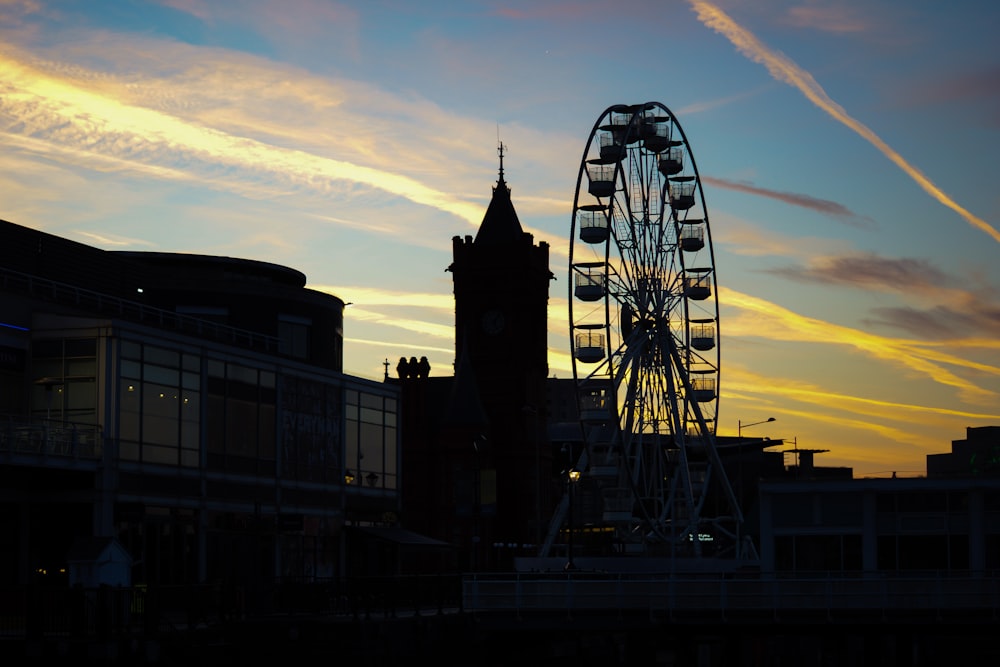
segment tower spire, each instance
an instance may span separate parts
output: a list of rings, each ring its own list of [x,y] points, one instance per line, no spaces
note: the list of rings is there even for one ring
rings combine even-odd
[[[503,160],[505,147],[502,142],[499,142],[498,148],[499,162],[499,175],[497,187],[506,187],[504,180],[504,175]]]
[[[511,188],[505,183],[503,161],[506,151],[506,146],[498,140],[499,170],[499,175],[497,183],[492,189],[492,198],[475,239],[475,243],[498,244],[508,244],[520,242],[523,231],[511,201]]]

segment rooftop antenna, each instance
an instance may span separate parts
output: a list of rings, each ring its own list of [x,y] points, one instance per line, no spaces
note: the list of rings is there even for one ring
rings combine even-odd
[[[502,184],[504,180],[503,176],[504,172],[503,165],[504,150],[505,148],[503,144],[498,140],[498,151],[500,164],[499,169],[499,180]]]

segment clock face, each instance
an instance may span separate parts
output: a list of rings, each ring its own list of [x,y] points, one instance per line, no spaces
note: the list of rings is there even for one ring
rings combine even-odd
[[[491,335],[496,335],[502,332],[505,326],[505,320],[503,314],[498,310],[494,309],[486,312],[482,318],[482,326],[484,331]]]

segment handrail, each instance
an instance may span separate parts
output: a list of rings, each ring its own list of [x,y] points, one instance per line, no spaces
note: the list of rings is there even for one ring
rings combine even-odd
[[[101,460],[103,452],[104,438],[101,427],[90,424],[81,424],[51,420],[35,420],[6,416],[0,424],[0,452],[15,454],[28,454],[79,459],[90,459]]]
[[[470,611],[577,610],[623,610],[727,612],[822,611],[830,613],[839,610],[868,609],[894,613],[964,611],[987,611],[996,616],[1000,610],[1000,573],[993,571],[932,572],[905,573],[860,572],[792,575],[687,575],[679,576],[595,574],[531,574],[511,576],[469,575],[463,579],[463,607]]]
[[[0,285],[6,291],[18,291],[36,298],[82,307],[94,312],[119,317],[140,323],[175,329],[181,332],[197,336],[209,336],[215,339],[252,348],[259,348],[268,351],[278,351],[279,338],[147,305],[142,303],[31,275],[0,267]]]

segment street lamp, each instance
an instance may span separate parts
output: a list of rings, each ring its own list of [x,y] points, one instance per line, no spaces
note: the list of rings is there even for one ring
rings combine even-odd
[[[51,418],[51,411],[53,392],[56,387],[62,388],[63,382],[61,379],[52,377],[44,377],[34,380],[34,384],[43,387],[45,391],[46,403],[46,419],[48,422]]]
[[[756,422],[745,424],[738,420],[738,436],[742,438],[742,428],[750,427],[757,425],[776,421],[776,417],[769,417],[768,419]]]
[[[573,559],[574,551],[573,546],[574,524],[573,520],[574,488],[581,475],[580,471],[572,468],[567,471],[568,528],[568,559],[564,569],[570,571],[575,569],[575,565]]]

